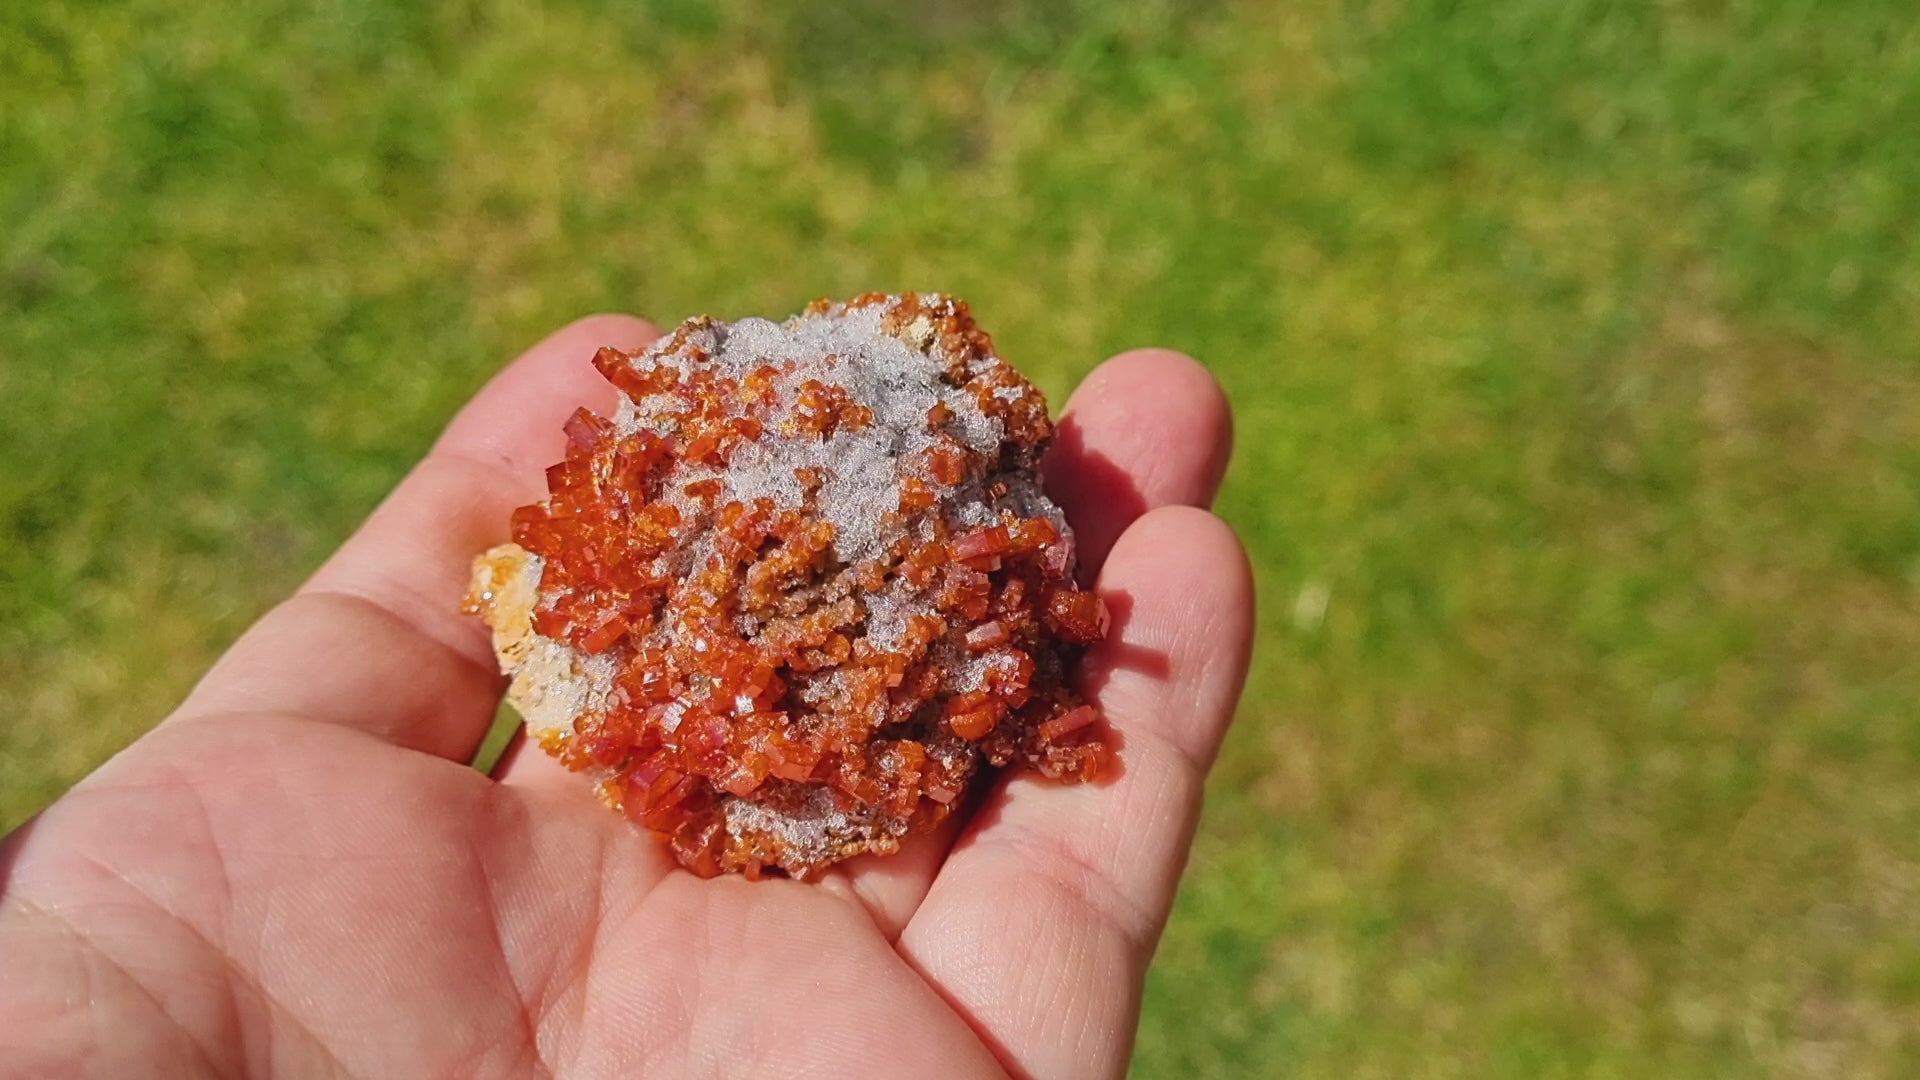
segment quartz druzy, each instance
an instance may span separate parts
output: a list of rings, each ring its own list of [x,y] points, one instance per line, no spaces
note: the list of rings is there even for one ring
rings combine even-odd
[[[962,302],[937,295],[866,295],[845,303],[818,302],[788,321],[691,319],[638,355],[603,348],[594,364],[625,397],[611,419],[580,410],[567,424],[567,457],[548,471],[549,498],[512,515],[512,542],[477,558],[469,607],[485,617],[531,736],[567,766],[596,778],[603,799],[666,838],[681,863],[699,873],[780,871],[804,877],[853,854],[894,852],[905,835],[941,820],[988,766],[1018,765],[1055,779],[1088,780],[1109,761],[1095,712],[1067,686],[1067,669],[1081,647],[1103,636],[1107,615],[1098,597],[1075,586],[1073,533],[1041,490],[1034,466],[1052,431],[1043,396],[997,354]]]

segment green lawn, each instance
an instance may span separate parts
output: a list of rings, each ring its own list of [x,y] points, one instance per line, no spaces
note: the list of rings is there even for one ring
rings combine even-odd
[[[344,536],[494,366],[548,329],[588,310],[786,314],[816,295],[931,287],[966,295],[1009,355],[1057,397],[1105,353],[1152,342],[1188,349],[1218,372],[1238,407],[1239,453],[1221,509],[1248,538],[1262,585],[1261,643],[1249,697],[1216,779],[1194,866],[1152,978],[1136,1067],[1142,1076],[1891,1076],[1920,1074],[1920,290],[1920,21],[1898,0],[1366,0],[975,3],[566,0],[33,3],[0,4],[0,688],[0,827],[17,823],[168,709],[220,647]]]

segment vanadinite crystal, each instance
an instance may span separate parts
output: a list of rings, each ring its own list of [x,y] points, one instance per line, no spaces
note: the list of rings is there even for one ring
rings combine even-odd
[[[1073,537],[1059,510],[1041,493],[1034,466],[1052,431],[1043,397],[996,354],[962,302],[936,295],[866,295],[845,303],[818,302],[790,321],[692,319],[637,356],[603,348],[594,364],[625,396],[612,419],[581,410],[567,422],[567,457],[547,471],[549,498],[513,513],[512,542],[476,559],[470,607],[485,617],[530,733],[566,766],[595,777],[605,800],[666,839],[681,863],[698,873],[782,871],[802,878],[852,854],[895,852],[903,838],[944,818],[991,766],[1021,766],[1058,780],[1096,777],[1110,759],[1095,713],[1065,685],[1068,666],[1107,626],[1100,599],[1075,587]]]

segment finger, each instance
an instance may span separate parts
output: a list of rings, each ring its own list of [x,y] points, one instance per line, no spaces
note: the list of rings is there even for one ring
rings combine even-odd
[[[1112,781],[1060,787],[1015,776],[993,793],[956,845],[898,942],[900,949],[992,1043],[1012,1072],[1025,1075],[1119,1075],[1130,1049],[1145,969],[1166,918],[1200,807],[1203,780],[1232,714],[1246,670],[1253,628],[1252,581],[1244,553],[1229,528],[1206,511],[1167,507],[1144,515],[1114,545],[1098,587],[1116,610],[1115,632],[1087,655],[1087,687],[1117,736],[1119,769]]]
[[[1082,580],[1093,580],[1112,545],[1132,521],[1154,507],[1171,505],[1210,506],[1232,452],[1231,412],[1221,387],[1203,365],[1180,353],[1162,349],[1142,349],[1120,354],[1093,371],[1071,395],[1043,467],[1048,494],[1063,508],[1076,533]]]
[[[565,419],[580,406],[609,412],[619,395],[590,364],[594,353],[604,345],[632,349],[659,334],[647,321],[625,315],[601,315],[578,320],[542,341],[495,377],[453,420],[420,464],[350,540],[310,580],[303,591],[339,592],[391,608],[417,630],[489,665],[495,661],[484,624],[459,610],[474,555],[506,538],[511,510],[545,495],[544,470],[563,455]]]
[[[1232,448],[1229,406],[1216,380],[1204,367],[1178,351],[1144,348],[1120,354],[1097,367],[1071,395],[1044,466],[1049,493],[1074,525],[1083,574],[1090,578],[1120,532],[1142,514],[1159,506],[1208,506],[1217,488]],[[930,836],[915,838],[896,856],[849,859],[824,884],[845,888],[864,905],[886,935],[896,937],[924,898],[963,821],[957,814]]]
[[[511,509],[541,496],[544,468],[561,455],[565,418],[580,405],[606,408],[617,393],[591,368],[591,358],[600,346],[637,347],[658,334],[650,324],[631,316],[603,315],[577,321],[539,343],[490,381],[451,423],[434,447],[362,526],[295,596],[268,613],[221,659],[175,716],[182,720],[247,712],[279,712],[362,729],[410,748],[459,759],[469,756],[490,723],[500,682],[485,627],[459,610],[473,555],[505,539]]]
[[[896,940],[924,897],[965,822],[964,811],[950,815],[930,832],[907,837],[897,853],[890,855],[860,855],[835,866],[820,882],[821,888],[836,893],[865,910],[881,935],[891,942]]]

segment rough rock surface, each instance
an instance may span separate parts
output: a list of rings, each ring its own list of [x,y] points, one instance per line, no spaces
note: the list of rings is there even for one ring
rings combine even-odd
[[[845,303],[818,302],[788,321],[691,319],[637,356],[605,348],[594,363],[626,397],[610,420],[582,410],[569,421],[567,459],[548,470],[549,499],[514,513],[513,541],[476,559],[469,608],[485,617],[530,735],[568,766],[596,778],[604,799],[667,839],[680,862],[699,873],[780,871],[803,878],[855,853],[896,851],[903,837],[942,819],[990,766],[1018,765],[1061,780],[1095,777],[1110,757],[1095,714],[1065,684],[1079,647],[1104,635],[1106,614],[1098,598],[1075,587],[1072,531],[1041,489],[1034,466],[1052,431],[1043,397],[996,354],[962,302],[941,296],[868,294]]]

